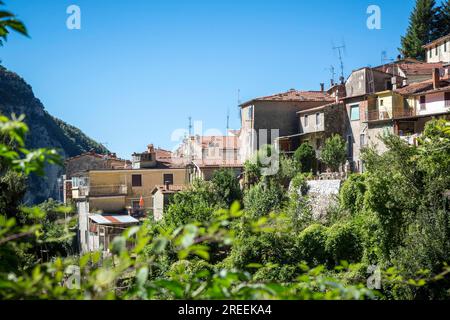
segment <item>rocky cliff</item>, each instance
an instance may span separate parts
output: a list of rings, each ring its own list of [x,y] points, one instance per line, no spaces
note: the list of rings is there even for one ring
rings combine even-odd
[[[107,153],[107,149],[84,134],[77,128],[68,124],[63,121],[52,116],[46,111],[40,100],[35,97],[31,87],[20,76],[0,66],[0,113],[9,117],[14,113],[18,115],[24,114],[26,116],[25,121],[29,127],[30,131],[26,141],[27,147],[31,149],[45,147],[57,149],[63,158],[74,156],[90,150],[93,150],[99,153]],[[45,177],[39,177],[33,176],[29,178],[28,185],[28,191],[25,200],[28,203],[38,203],[44,201],[50,197],[58,199],[58,186],[57,179],[63,172],[63,168],[56,166],[47,166]]]

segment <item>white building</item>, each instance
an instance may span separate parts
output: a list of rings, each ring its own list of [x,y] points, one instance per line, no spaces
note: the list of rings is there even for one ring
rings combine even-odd
[[[428,63],[436,63],[441,62],[446,63],[450,63],[450,34],[449,34],[434,41],[424,46],[426,53],[426,58]]]

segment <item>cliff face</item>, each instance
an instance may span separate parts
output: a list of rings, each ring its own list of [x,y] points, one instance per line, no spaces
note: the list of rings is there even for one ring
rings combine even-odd
[[[18,115],[24,114],[26,122],[30,130],[26,142],[27,148],[31,149],[44,147],[57,149],[63,158],[71,157],[88,151],[93,150],[99,153],[108,153],[107,149],[98,143],[88,137],[75,127],[67,124],[63,121],[52,116],[46,111],[42,103],[34,95],[31,86],[15,73],[11,72],[0,66],[0,113],[9,117],[14,113]],[[63,168],[56,166],[46,166],[46,175],[43,177],[31,176],[28,182],[28,190],[25,198],[25,202],[30,203],[38,203],[50,198],[58,199],[58,187],[57,178],[63,174]]]

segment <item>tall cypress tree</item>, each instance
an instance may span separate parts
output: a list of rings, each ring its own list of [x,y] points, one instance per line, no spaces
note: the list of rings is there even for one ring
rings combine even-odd
[[[439,36],[445,36],[449,34],[450,34],[450,0],[448,0],[443,2],[440,9],[438,22],[439,32]]]
[[[439,27],[439,10],[436,6],[435,0],[416,0],[416,5],[409,19],[410,23],[405,36],[401,38],[401,43],[402,47],[399,49],[404,57],[414,58],[421,60],[425,60],[425,51],[422,46],[438,38],[439,34],[438,25]]]

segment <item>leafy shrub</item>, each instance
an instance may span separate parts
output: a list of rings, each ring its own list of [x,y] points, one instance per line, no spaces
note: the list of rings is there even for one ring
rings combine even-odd
[[[285,265],[271,264],[267,264],[257,270],[253,276],[253,281],[272,282],[280,282],[282,283],[291,282],[298,276],[299,272],[299,267],[295,265]]]
[[[363,249],[361,237],[356,228],[351,223],[339,224],[339,223],[332,226],[328,229],[326,243],[326,250],[333,263],[337,266],[341,261],[354,262],[358,262],[362,258]]]
[[[320,264],[326,263],[327,259],[326,243],[327,239],[327,228],[322,225],[318,224],[312,224],[301,232],[297,240],[297,244],[298,252],[300,260],[306,261],[308,265],[312,266]]]
[[[316,157],[315,152],[312,146],[311,147],[308,143],[304,143],[300,145],[300,147],[295,151],[294,156],[294,158],[297,163],[298,167],[300,168],[301,172],[311,172],[316,161]]]
[[[340,195],[339,193],[341,207],[348,210],[353,214],[362,211],[364,203],[364,199],[365,193],[367,188],[365,184],[365,175],[353,174],[344,182],[340,190]]]
[[[275,183],[271,180],[268,180],[267,183],[261,182],[247,190],[244,196],[244,206],[245,210],[250,216],[255,218],[263,216],[273,211],[275,211],[281,208],[286,197],[284,189],[279,184]]]
[[[217,198],[217,202],[223,207],[230,207],[233,202],[242,200],[242,194],[240,188],[239,182],[234,171],[230,169],[221,169],[214,172],[213,177],[211,181]]]
[[[320,156],[320,160],[324,163],[331,169],[335,172],[339,171],[339,167],[345,163],[346,157],[346,143],[340,135],[336,134],[326,140],[324,146],[321,151]]]

